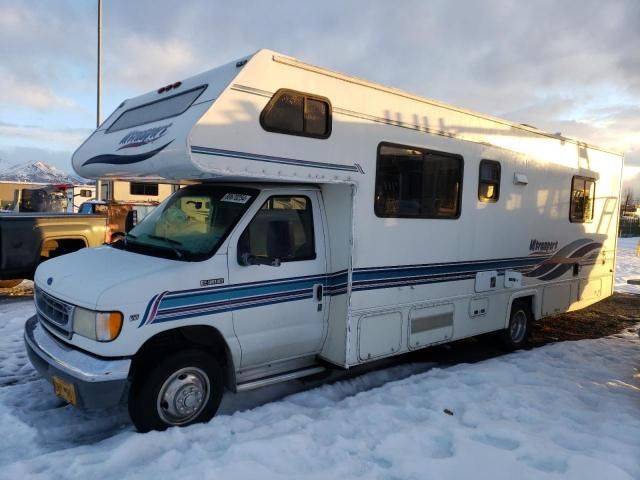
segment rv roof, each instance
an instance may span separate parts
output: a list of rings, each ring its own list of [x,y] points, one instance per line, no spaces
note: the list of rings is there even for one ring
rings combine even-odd
[[[618,155],[623,153],[614,149],[610,149],[595,145],[573,138],[564,136],[560,134],[545,131],[527,124],[517,123],[501,118],[458,107],[429,98],[412,94],[400,89],[365,80],[358,77],[348,75],[306,63],[292,57],[283,55],[276,52],[271,52],[273,55],[273,61],[314,72],[347,82],[386,92],[406,98],[453,111],[492,121],[501,124],[532,133],[585,146],[586,147]]]
[[[348,131],[357,122],[368,125],[366,132],[371,133],[373,124],[383,124],[503,149],[556,162],[585,157],[586,150],[591,149],[615,155],[619,153],[535,128],[463,109],[311,65],[268,50],[262,51],[172,84],[168,92],[166,87],[127,100],[77,149],[72,158],[73,169],[83,178],[140,179],[178,183],[212,181],[278,181],[312,183],[356,182],[364,173],[362,166],[349,156],[335,156],[336,149],[349,147],[352,136]],[[306,133],[271,130],[261,122],[268,102],[278,100],[277,92],[299,90],[298,97],[307,98],[317,95],[316,103],[325,103],[324,111],[335,113],[341,126],[331,138]],[[331,132],[330,113],[326,124]],[[290,133],[285,138],[277,133]]]

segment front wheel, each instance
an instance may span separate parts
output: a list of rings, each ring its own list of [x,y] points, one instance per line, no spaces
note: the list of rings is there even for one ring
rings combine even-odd
[[[527,302],[520,300],[516,300],[512,303],[508,327],[499,333],[499,338],[501,346],[508,351],[513,351],[525,347],[528,343],[532,320],[532,315],[530,307]]]
[[[222,398],[223,388],[222,371],[215,359],[202,351],[190,350],[173,354],[160,362],[149,372],[143,372],[138,382],[135,378],[129,394],[129,413],[132,421],[138,431],[163,430],[171,426],[183,426],[208,421],[215,415]]]

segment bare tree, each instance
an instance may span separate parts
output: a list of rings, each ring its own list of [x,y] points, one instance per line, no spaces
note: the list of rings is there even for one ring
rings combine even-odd
[[[634,195],[633,191],[631,188],[627,188],[624,195],[625,197],[624,206],[621,213],[622,215],[626,214],[629,210],[630,205],[635,207],[634,200],[633,201]],[[635,213],[635,209],[634,207],[634,211]]]

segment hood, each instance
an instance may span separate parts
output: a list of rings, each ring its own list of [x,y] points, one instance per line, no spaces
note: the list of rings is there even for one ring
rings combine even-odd
[[[34,279],[37,287],[64,301],[90,309],[107,310],[120,306],[147,301],[149,297],[158,292],[179,289],[199,288],[200,282],[201,262],[185,262],[154,257],[103,246],[96,248],[82,250],[46,261],[38,267]],[[224,261],[212,262],[222,268],[226,263],[226,256]],[[226,272],[221,271],[219,276],[226,276]]]

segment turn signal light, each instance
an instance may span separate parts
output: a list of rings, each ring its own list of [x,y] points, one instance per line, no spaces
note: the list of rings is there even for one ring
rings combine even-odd
[[[123,315],[119,312],[98,312],[96,315],[96,339],[99,341],[110,341],[116,338],[119,334],[122,327],[123,319]]]

